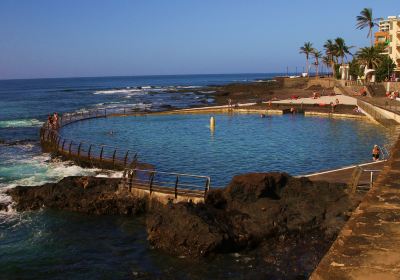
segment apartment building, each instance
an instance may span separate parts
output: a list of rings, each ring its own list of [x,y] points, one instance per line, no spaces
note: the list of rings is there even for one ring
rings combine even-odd
[[[375,44],[384,43],[388,45],[385,51],[385,54],[389,55],[396,64],[395,72],[400,72],[400,16],[389,16],[388,18],[379,22],[379,31],[375,33]]]

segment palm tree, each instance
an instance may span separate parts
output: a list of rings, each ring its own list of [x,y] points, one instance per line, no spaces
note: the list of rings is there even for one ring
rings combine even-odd
[[[325,55],[324,59],[324,63],[328,66],[326,67],[331,67],[332,75],[335,71],[335,65],[337,61],[335,61],[336,55],[335,57],[336,51],[336,46],[334,42],[330,39],[328,39],[325,43],[324,45],[326,57]]]
[[[350,51],[351,48],[353,48],[353,46],[347,46],[343,38],[339,37],[335,39],[335,54],[336,56],[341,58],[341,65],[345,64],[344,63],[344,59],[346,58],[347,60],[347,56],[348,54],[352,55]]]
[[[369,69],[375,69],[380,65],[383,60],[382,50],[382,46],[378,45],[379,46],[365,47],[360,49],[356,54],[357,60],[359,61]]]
[[[306,67],[307,77],[309,74],[309,56],[313,51],[312,43],[310,42],[305,42],[303,46],[301,47],[300,48],[300,52],[301,54],[305,54],[306,58]]]
[[[316,78],[320,77],[319,76],[319,70],[318,72],[319,68],[318,69],[319,65],[319,60],[322,56],[322,53],[316,49],[313,49],[312,54],[314,56],[315,60],[314,64],[316,69]]]
[[[333,75],[334,68],[332,68],[332,62],[331,58],[327,56],[323,56],[322,58],[322,62],[326,65],[328,69],[331,68],[332,74]]]
[[[370,8],[364,8],[360,13],[360,15],[356,17],[357,23],[356,27],[361,30],[367,27],[369,28],[369,31],[367,35],[367,39],[369,36],[371,40],[371,48],[373,45],[373,41],[372,30],[377,24],[376,22],[380,19],[374,19],[372,13],[372,9]]]

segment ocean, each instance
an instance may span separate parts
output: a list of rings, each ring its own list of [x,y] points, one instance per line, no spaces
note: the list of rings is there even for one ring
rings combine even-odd
[[[194,260],[172,257],[151,248],[147,242],[144,217],[93,216],[63,211],[46,210],[18,213],[10,205],[8,211],[0,211],[0,279],[169,279],[209,279],[222,278],[243,279],[244,275],[252,275],[247,263],[249,258],[246,253],[222,255],[210,259]],[[214,100],[205,94],[191,92],[207,85],[221,85],[234,82],[244,83],[273,78],[276,74],[197,75],[125,77],[76,78],[21,80],[0,80],[0,202],[11,201],[4,191],[18,185],[40,185],[47,182],[55,182],[66,176],[83,175],[106,176],[97,168],[82,168],[70,162],[52,160],[50,155],[42,152],[39,144],[39,129],[49,114],[71,112],[83,109],[126,106],[141,111],[159,111],[168,108],[185,108],[203,105],[212,105]],[[111,121],[116,131],[115,138],[122,141],[135,138],[135,131],[141,130],[141,144],[137,149],[149,149],[142,158],[157,161],[165,169],[176,165],[172,160],[177,152],[172,149],[161,157],[156,150],[165,141],[177,141],[167,135],[167,131],[174,131],[174,122],[179,122],[181,144],[189,147],[198,144],[196,154],[203,154],[207,161],[203,166],[204,173],[210,165],[214,154],[224,158],[224,150],[232,156],[232,164],[227,165],[234,172],[260,168],[258,162],[240,161],[257,154],[258,150],[248,151],[246,144],[250,140],[260,147],[269,138],[271,150],[266,150],[263,158],[266,162],[272,158],[278,163],[282,160],[293,160],[292,154],[305,160],[300,164],[294,163],[292,171],[298,174],[305,170],[311,171],[336,164],[328,159],[341,154],[336,149],[343,147],[346,153],[353,149],[357,156],[343,157],[343,164],[368,160],[370,156],[369,146],[377,141],[386,142],[387,136],[383,129],[366,125],[361,129],[357,121],[342,121],[330,122],[326,119],[274,118],[244,117],[233,120],[227,116],[217,119],[216,135],[212,135],[206,126],[209,116],[202,118],[190,118],[183,120],[173,117],[166,118],[167,123],[163,127],[157,118],[148,118],[146,123],[131,121],[131,134],[121,135],[126,124],[115,118]],[[85,138],[84,132],[94,136],[108,131],[106,120],[95,120],[98,130],[88,126],[91,122],[79,124],[64,132],[72,137]],[[298,148],[299,136],[318,139],[310,153],[308,146]],[[324,143],[340,139],[337,143],[357,143],[362,137],[364,146],[349,144],[326,148]],[[187,172],[195,172],[190,164],[194,158],[187,155],[179,164],[182,169],[190,167]],[[230,138],[236,142],[218,147],[217,140]],[[151,133],[153,141],[146,142],[146,131],[151,125],[154,129]],[[313,134],[303,131],[304,124],[313,126]],[[214,171],[219,166],[225,166],[226,162],[214,162]],[[283,154],[280,143],[291,149]],[[218,124],[230,128],[224,132],[218,129]],[[252,135],[246,135],[248,126],[252,126]],[[164,131],[163,137],[157,138],[157,131]],[[235,139],[229,135],[239,131],[239,136]],[[197,132],[202,141],[191,138]],[[225,177],[215,183],[227,183]],[[279,170],[283,166],[277,164],[272,167]],[[324,138],[317,138],[329,130]],[[185,88],[184,94],[178,91]],[[189,131],[195,125],[196,129]]]
[[[66,176],[79,175],[96,175],[100,170],[92,169],[85,169],[68,162],[52,161],[49,154],[42,153],[39,143],[39,129],[50,113],[57,112],[61,114],[86,108],[128,106],[141,111],[157,111],[169,106],[180,108],[202,105],[213,104],[213,100],[205,96],[190,93],[180,94],[173,91],[180,89],[196,88],[208,85],[220,85],[235,82],[249,82],[261,79],[271,79],[275,74],[234,74],[230,75],[189,75],[167,76],[76,78],[17,80],[0,80],[0,201],[10,201],[9,197],[4,194],[5,189],[20,185],[40,185],[47,182],[55,182]],[[45,210],[35,212],[17,213],[11,208],[6,211],[0,211],[0,279],[125,279],[135,275],[147,275],[158,277],[171,273],[171,266],[181,266],[184,260],[177,260],[153,251],[146,242],[146,235],[142,220],[120,217],[92,217],[80,214]],[[194,275],[207,275],[207,271],[210,267],[202,269],[195,264],[184,263],[185,269],[173,272],[175,276],[184,275],[190,271]]]

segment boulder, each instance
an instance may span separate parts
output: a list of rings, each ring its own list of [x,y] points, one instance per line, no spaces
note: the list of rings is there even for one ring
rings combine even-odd
[[[144,212],[146,207],[146,200],[135,197],[127,191],[122,190],[118,190],[118,185],[119,179],[111,178],[85,177],[67,177],[56,183],[48,183],[41,186],[30,187],[20,186],[6,191],[16,203],[16,207],[17,211],[36,210],[43,207],[57,209],[96,214],[118,214],[129,215]]]
[[[252,173],[235,176],[227,187],[223,189],[211,190],[206,197],[205,203],[195,205],[188,203],[171,204],[168,208],[162,207],[151,208],[147,216],[147,229],[149,242],[155,247],[176,255],[183,255],[197,257],[219,252],[234,252],[248,248],[253,248],[266,241],[286,235],[305,235],[309,232],[316,230],[329,240],[337,234],[348,218],[348,214],[357,206],[360,200],[353,200],[346,193],[344,184],[331,184],[324,182],[313,183],[306,178],[296,178],[284,173]]]

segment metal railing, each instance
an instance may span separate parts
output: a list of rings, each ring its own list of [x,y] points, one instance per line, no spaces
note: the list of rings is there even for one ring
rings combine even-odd
[[[59,129],[74,122],[96,118],[102,118],[111,116],[128,115],[138,114],[133,107],[118,107],[114,108],[99,108],[79,111],[71,113],[66,113],[61,116],[57,123],[51,124],[48,121],[43,124],[40,131],[40,138],[42,146],[44,150],[58,154],[81,165],[88,166],[92,166],[111,169],[117,169],[122,170],[128,167],[136,166],[137,162],[137,153],[131,150],[106,145],[89,143],[85,141],[79,141],[62,137],[59,133]]]
[[[360,184],[359,183],[363,172],[370,172],[370,177],[369,184],[371,189],[373,187],[374,179],[374,175],[376,172],[380,172],[383,170],[375,169],[364,169],[359,166],[356,166],[353,171],[352,174],[349,184],[348,183],[350,190],[351,193],[355,193],[358,187],[362,187],[358,185]]]
[[[59,135],[58,130],[48,129],[43,129],[42,127],[40,135],[42,146],[47,151],[55,153],[84,166],[94,166],[103,168],[116,169],[121,170],[130,166],[137,164],[137,155],[134,151],[122,149],[117,147],[105,145],[93,144],[83,141],[78,141],[65,138]]]
[[[95,118],[100,118],[123,115],[131,115],[136,112],[129,107],[120,107],[118,108],[106,108],[90,110],[84,110],[72,113],[63,114],[56,125],[52,125],[47,122],[43,125],[40,131],[40,136],[42,147],[46,150],[58,154],[83,166],[92,166],[110,169],[124,170],[123,176],[121,182],[131,190],[133,188],[145,189],[151,192],[155,192],[171,194],[176,198],[179,196],[192,197],[205,197],[210,188],[210,177],[179,173],[171,173],[137,168],[141,167],[149,168],[150,164],[138,163],[138,154],[134,151],[107,145],[96,144],[64,138],[59,133],[59,129],[74,122]]]
[[[378,144],[378,147],[380,151],[382,156],[382,160],[386,160],[390,158],[390,153],[386,147],[384,146],[379,146]]]
[[[108,117],[112,116],[129,115],[134,115],[132,114],[138,115],[142,113],[136,111],[134,107],[127,107],[123,107],[107,108],[98,108],[94,109],[82,110],[76,112],[70,113],[66,113],[62,115],[59,122],[59,126],[62,127],[71,123],[83,120],[94,118]]]
[[[147,170],[137,169],[125,169],[122,180],[123,186],[130,189],[135,188],[147,190],[151,193],[156,191],[157,192],[167,193],[173,195],[176,199],[178,196],[195,197],[205,197],[210,189],[210,177],[197,175],[178,173],[156,171],[154,170]]]
[[[361,171],[366,172],[370,172],[370,188],[374,187],[373,186],[374,178],[374,174],[375,172],[379,172],[383,170],[374,169],[368,170],[370,169],[364,169]]]

